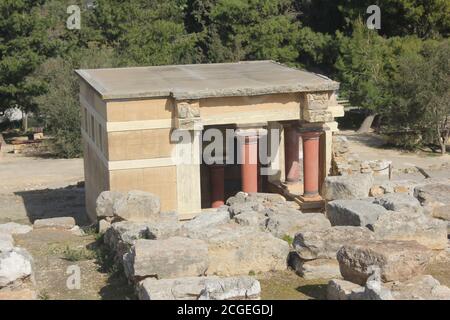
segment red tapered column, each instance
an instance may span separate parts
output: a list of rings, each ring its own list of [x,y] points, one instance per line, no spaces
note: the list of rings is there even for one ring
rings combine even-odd
[[[285,144],[285,168],[286,174],[285,181],[289,184],[293,184],[299,182],[300,175],[299,168],[299,136],[298,132],[296,128],[292,126],[288,126],[285,130],[285,136],[284,134]]]
[[[210,169],[211,189],[211,208],[217,208],[224,205],[224,164],[214,164],[209,167]]]
[[[319,196],[319,140],[321,133],[320,131],[310,131],[308,132],[304,132],[301,134],[303,139],[303,148],[304,170],[304,177],[303,175],[304,183],[304,197],[310,198]]]
[[[249,193],[254,192],[258,192],[258,162],[257,164],[258,154],[257,146],[258,136],[256,135],[244,136],[244,140],[242,146],[242,158],[243,156],[241,167],[242,191]]]

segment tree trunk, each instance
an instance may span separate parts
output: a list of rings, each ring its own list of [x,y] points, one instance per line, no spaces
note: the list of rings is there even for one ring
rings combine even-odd
[[[22,128],[24,132],[27,132],[28,130],[28,113],[24,111],[22,113]]]
[[[440,141],[441,155],[445,155],[446,153],[446,142],[448,141],[449,135],[447,134],[445,134],[441,136]]]
[[[372,124],[376,116],[376,114],[371,114],[367,116],[366,117],[360,127],[357,131],[357,133],[366,133],[370,131]]]

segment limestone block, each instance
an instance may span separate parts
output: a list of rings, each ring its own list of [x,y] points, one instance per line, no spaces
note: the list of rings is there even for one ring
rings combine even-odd
[[[367,279],[372,273],[373,267],[377,267],[380,271],[381,281],[388,282],[398,280],[405,280],[423,273],[431,257],[431,251],[427,248],[414,241],[368,240],[361,241],[343,245],[337,253],[337,259],[339,262],[341,274],[344,279],[361,285],[365,284]]]
[[[126,194],[120,192],[114,191],[103,191],[98,197],[96,201],[96,209],[97,217],[110,217],[114,216],[113,207],[115,202],[121,199],[126,197]]]
[[[180,119],[189,119],[196,118],[200,117],[200,108],[199,101],[197,100],[194,100],[190,101],[178,101],[176,105],[177,111],[177,117]]]
[[[138,295],[140,300],[239,300],[258,299],[261,291],[259,281],[248,276],[222,278],[215,276],[210,276],[206,277],[191,277],[171,279],[165,279],[157,280],[152,278],[148,278],[140,282],[138,288]]]
[[[339,176],[330,176],[325,178],[322,189],[322,195],[326,200],[353,199],[365,198],[369,196],[369,191],[373,184],[373,179],[372,175],[368,174],[353,174],[355,175]]]
[[[24,249],[18,248],[14,248],[11,250],[0,253],[0,289],[15,282],[24,280],[32,275],[32,266],[33,262],[32,258],[28,252]]]
[[[333,116],[331,112],[326,110],[310,110],[304,109],[302,113],[303,113],[303,120],[305,120],[312,123],[317,122],[331,122],[334,120]]]
[[[0,224],[0,234],[8,234],[12,235],[19,234],[25,234],[31,231],[32,231],[32,227],[28,225],[20,224],[13,222],[7,222],[9,223]]]
[[[34,229],[40,229],[47,228],[51,229],[68,230],[72,229],[75,225],[75,219],[72,217],[55,217],[57,218],[52,218],[35,220],[33,226]]]
[[[267,230],[277,237],[282,238],[286,235],[288,235],[293,238],[296,234],[300,232],[324,230],[331,227],[330,221],[321,213],[303,213],[297,210],[273,213],[269,214],[267,225]]]
[[[11,234],[5,233],[0,233],[0,253],[2,252],[11,251],[14,246],[14,240]]]
[[[414,187],[414,195],[427,210],[434,216],[442,218],[443,217],[448,217],[450,210],[450,184],[438,183],[433,183],[431,184],[421,185]]]
[[[339,278],[341,277],[338,260],[334,259],[319,259],[307,261],[300,258],[298,254],[294,253],[295,256],[290,258],[290,265],[296,272],[300,276],[307,280],[326,279]]]
[[[441,285],[439,281],[434,278],[430,275],[421,275],[407,280],[403,282],[394,282],[391,288],[392,293],[393,297],[397,300],[450,300],[450,290],[447,286]]]
[[[113,209],[114,216],[119,217],[122,219],[131,221],[140,222],[149,222],[161,219],[159,214],[161,207],[159,197],[151,193],[136,190],[132,190],[124,197],[119,198],[114,202]]]
[[[162,240],[150,240],[140,239],[136,241],[134,245],[128,253],[124,255],[124,268],[128,279],[137,280],[149,277],[154,277],[159,279],[195,276],[201,276],[205,275],[208,268],[208,246],[204,241],[200,240],[181,237],[174,237]]]
[[[252,226],[259,227],[263,229],[265,229],[268,217],[263,213],[258,212],[253,210],[251,211],[246,211],[234,216],[234,221],[239,224],[243,226]]]
[[[209,264],[208,275],[214,275],[226,276],[247,274],[250,272],[265,272],[275,270],[285,270],[287,266],[287,259],[289,252],[289,245],[287,242],[277,238],[269,233],[260,231],[253,227],[243,227],[239,226],[234,228],[230,226],[222,226],[214,232],[210,231],[209,237],[207,238],[208,246]]]
[[[295,237],[293,243],[294,248],[301,258],[305,260],[322,259],[335,259],[337,251],[344,245],[357,241],[365,239],[371,240],[372,239],[376,239],[374,233],[365,227],[345,226],[338,226],[319,231],[311,231],[298,233]]]
[[[414,197],[405,193],[390,193],[392,194],[387,194],[375,199],[374,203],[380,204],[388,210],[398,211],[405,210],[421,212],[422,210],[421,206],[418,200]]]
[[[384,207],[361,200],[335,200],[327,203],[327,217],[333,226],[356,226],[371,227],[377,220],[380,216],[387,213],[387,211]]]
[[[378,239],[389,240],[414,240],[423,245],[431,249],[439,250],[446,249],[448,244],[447,235],[447,223],[431,217],[426,216],[420,213],[403,210],[405,211],[395,212],[389,211],[389,213],[380,217],[373,225],[373,230]]]
[[[211,228],[219,225],[228,223],[230,220],[230,213],[227,211],[218,211],[216,212],[206,212],[196,216],[195,218],[189,221],[184,223],[181,230],[182,234],[192,238],[196,238],[195,233],[201,232],[205,229]]]

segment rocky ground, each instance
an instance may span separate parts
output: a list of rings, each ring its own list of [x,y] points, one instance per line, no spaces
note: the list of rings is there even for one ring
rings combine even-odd
[[[205,212],[192,221],[180,223],[175,213],[160,212],[159,199],[145,193],[107,194],[99,199],[100,234],[89,225],[84,212],[82,164],[81,159],[65,160],[29,158],[3,153],[0,163],[0,298],[75,299],[131,299],[184,298],[219,299],[223,298],[246,299],[391,299],[404,299],[448,298],[450,279],[448,235],[450,181],[447,177],[445,159],[412,157],[406,160],[399,156],[406,169],[410,160],[425,168],[430,178],[415,170],[398,171],[393,180],[369,175],[354,175],[350,177],[330,177],[325,184],[324,194],[328,201],[326,214],[300,212],[297,205],[277,195],[257,194],[238,194],[228,200],[227,205],[215,211]],[[81,289],[68,289],[67,282],[73,265],[80,267]],[[21,222],[22,226],[14,226],[2,224],[11,221]],[[377,147],[372,148],[372,156],[379,159]],[[371,259],[360,260],[361,254]]]

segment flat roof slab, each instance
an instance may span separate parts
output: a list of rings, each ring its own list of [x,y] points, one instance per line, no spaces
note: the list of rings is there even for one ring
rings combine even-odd
[[[196,99],[213,97],[246,96],[281,93],[335,90],[339,88],[339,83],[321,75],[288,67],[273,61],[246,61],[233,63],[180,65],[123,68],[91,69],[76,70],[77,74],[94,88],[104,100],[161,97],[173,97],[177,99]]]

